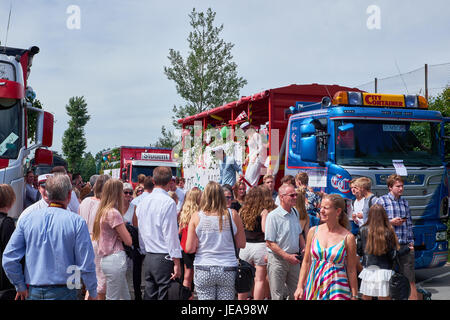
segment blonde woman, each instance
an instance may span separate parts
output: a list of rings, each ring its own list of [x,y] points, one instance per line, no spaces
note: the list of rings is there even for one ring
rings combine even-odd
[[[199,300],[233,300],[235,297],[235,279],[238,262],[236,258],[232,235],[233,233],[237,248],[244,248],[246,240],[242,221],[238,214],[233,212],[230,225],[230,214],[231,210],[228,210],[224,193],[222,187],[217,183],[212,181],[207,184],[201,198],[199,211],[193,214],[188,227],[188,235],[186,243],[186,253],[196,253],[194,263],[194,282]]]
[[[262,228],[263,224],[265,225],[266,218],[269,211],[264,206],[265,196],[263,190],[268,189],[264,186],[258,186],[250,189],[247,194],[244,204],[239,213],[243,221],[246,239],[246,245],[244,249],[240,250],[240,258],[255,266],[256,269],[253,296],[254,300],[263,300],[265,296],[266,279],[267,271],[267,263],[266,256],[267,254],[266,245]],[[248,293],[239,293],[238,296],[239,300],[244,300],[248,298]]]
[[[184,274],[183,285],[191,289],[192,289],[193,273],[193,265],[195,253],[186,253],[186,243],[188,232],[188,226],[191,218],[194,213],[198,212],[200,204],[201,196],[202,192],[197,186],[187,192],[182,209],[179,216],[179,232],[181,235],[181,241],[180,243],[183,250],[182,253],[184,264]]]
[[[358,299],[358,286],[356,272],[357,257],[356,256],[356,245],[355,238],[348,229],[349,225],[348,217],[345,213],[345,200],[339,195],[333,194],[323,196],[321,206],[320,215],[321,219],[324,223],[318,226],[311,228],[308,234],[305,254],[300,272],[297,288],[294,295],[295,300],[303,299],[308,300],[343,300]]]
[[[121,181],[117,179],[110,179],[104,185],[99,206],[94,223],[93,232],[93,240],[98,242],[98,254],[101,259],[100,264],[106,279],[106,300],[131,300],[126,278],[127,262],[122,240],[128,246],[132,246],[132,239],[126,228],[121,211],[123,207],[123,185]]]
[[[100,204],[100,200],[103,188],[105,183],[110,179],[110,175],[101,175],[97,178],[93,187],[94,195],[93,197],[88,197],[82,201],[79,207],[79,215],[84,218],[87,224],[92,241],[93,237],[93,230],[97,211]],[[98,255],[98,242],[93,240],[92,243],[94,251],[95,257],[96,272],[97,280],[97,300],[105,300],[106,294],[106,280],[104,275],[101,269],[100,263],[101,259]],[[88,292],[86,292],[86,301],[88,298]]]

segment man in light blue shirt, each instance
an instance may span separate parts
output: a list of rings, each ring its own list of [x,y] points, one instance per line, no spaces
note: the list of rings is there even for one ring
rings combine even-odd
[[[243,175],[241,166],[237,164],[235,158],[232,156],[227,156],[223,149],[218,149],[218,158],[222,160],[220,164],[220,180],[219,184],[223,186],[223,185],[227,184],[231,186],[234,186],[236,182],[236,173]]]
[[[268,250],[268,260],[267,269],[272,300],[281,300],[285,298],[285,287],[287,287],[290,299],[292,299],[297,285],[300,268],[300,262],[299,258],[300,248],[304,248],[304,239],[301,237],[302,229],[300,225],[298,212],[294,209],[296,202],[297,194],[292,184],[283,184],[279,189],[280,206],[269,213],[266,220],[265,231],[265,238]]]
[[[94,253],[86,222],[81,216],[66,209],[71,197],[72,185],[68,175],[56,174],[46,180],[46,190],[49,201],[49,207],[37,210],[21,219],[18,223],[4,251],[2,265],[8,278],[16,288],[17,292],[16,299],[43,300],[77,300],[77,289],[81,289],[81,278],[89,292],[90,299],[95,299],[97,295],[97,282],[94,259]],[[25,269],[23,273],[20,261],[25,256]]]

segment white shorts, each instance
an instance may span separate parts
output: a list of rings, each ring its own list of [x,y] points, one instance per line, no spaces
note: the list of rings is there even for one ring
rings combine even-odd
[[[245,248],[240,250],[239,256],[241,259],[246,261],[257,266],[263,266],[267,265],[266,259],[265,258],[267,254],[266,242],[259,242],[257,243],[247,242]]]

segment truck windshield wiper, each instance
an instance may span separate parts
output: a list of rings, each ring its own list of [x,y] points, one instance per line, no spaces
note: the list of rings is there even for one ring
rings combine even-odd
[[[380,166],[385,167],[387,166],[377,161],[371,160],[351,160],[353,161],[349,161],[342,164],[347,165],[356,165],[361,166],[359,165],[372,166]]]

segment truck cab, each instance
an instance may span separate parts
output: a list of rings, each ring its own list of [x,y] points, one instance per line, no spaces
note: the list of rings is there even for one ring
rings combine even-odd
[[[285,165],[285,173],[294,175],[301,170],[308,173],[311,186],[328,193],[337,193],[349,201],[354,199],[350,189],[350,180],[362,176],[370,178],[372,182],[372,191],[377,197],[387,193],[386,179],[391,174],[396,173],[396,167],[404,169],[405,190],[403,196],[409,202],[413,224],[416,268],[440,267],[447,262],[448,252],[448,244],[446,240],[446,224],[449,212],[448,205],[449,187],[446,165],[444,161],[443,126],[445,121],[440,112],[430,110],[424,97],[412,95],[393,95],[345,91],[340,91],[335,94],[332,100],[327,97],[320,103],[298,102],[291,109],[288,126]]]
[[[147,176],[153,176],[153,170],[159,166],[166,166],[171,168],[173,176],[177,176],[177,168],[179,168],[179,163],[172,160],[172,149],[152,147],[128,146],[121,146],[116,148],[103,152],[103,161],[104,167],[103,172],[110,175],[114,178],[118,178],[125,182],[131,183],[134,189],[138,182],[138,177],[141,173]]]
[[[0,51],[0,183],[10,184],[16,193],[16,202],[8,214],[13,218],[17,218],[23,209],[24,180],[23,176],[25,160],[32,150],[36,150],[35,155],[36,163],[47,163],[52,151],[40,147],[51,147],[53,132],[53,115],[40,109],[33,108],[26,98],[28,92],[33,91],[26,85],[33,59],[40,49],[34,46],[28,49],[24,49],[5,47]],[[32,111],[38,114],[36,126],[35,144],[28,145],[28,137],[27,126],[28,122],[27,111]]]

